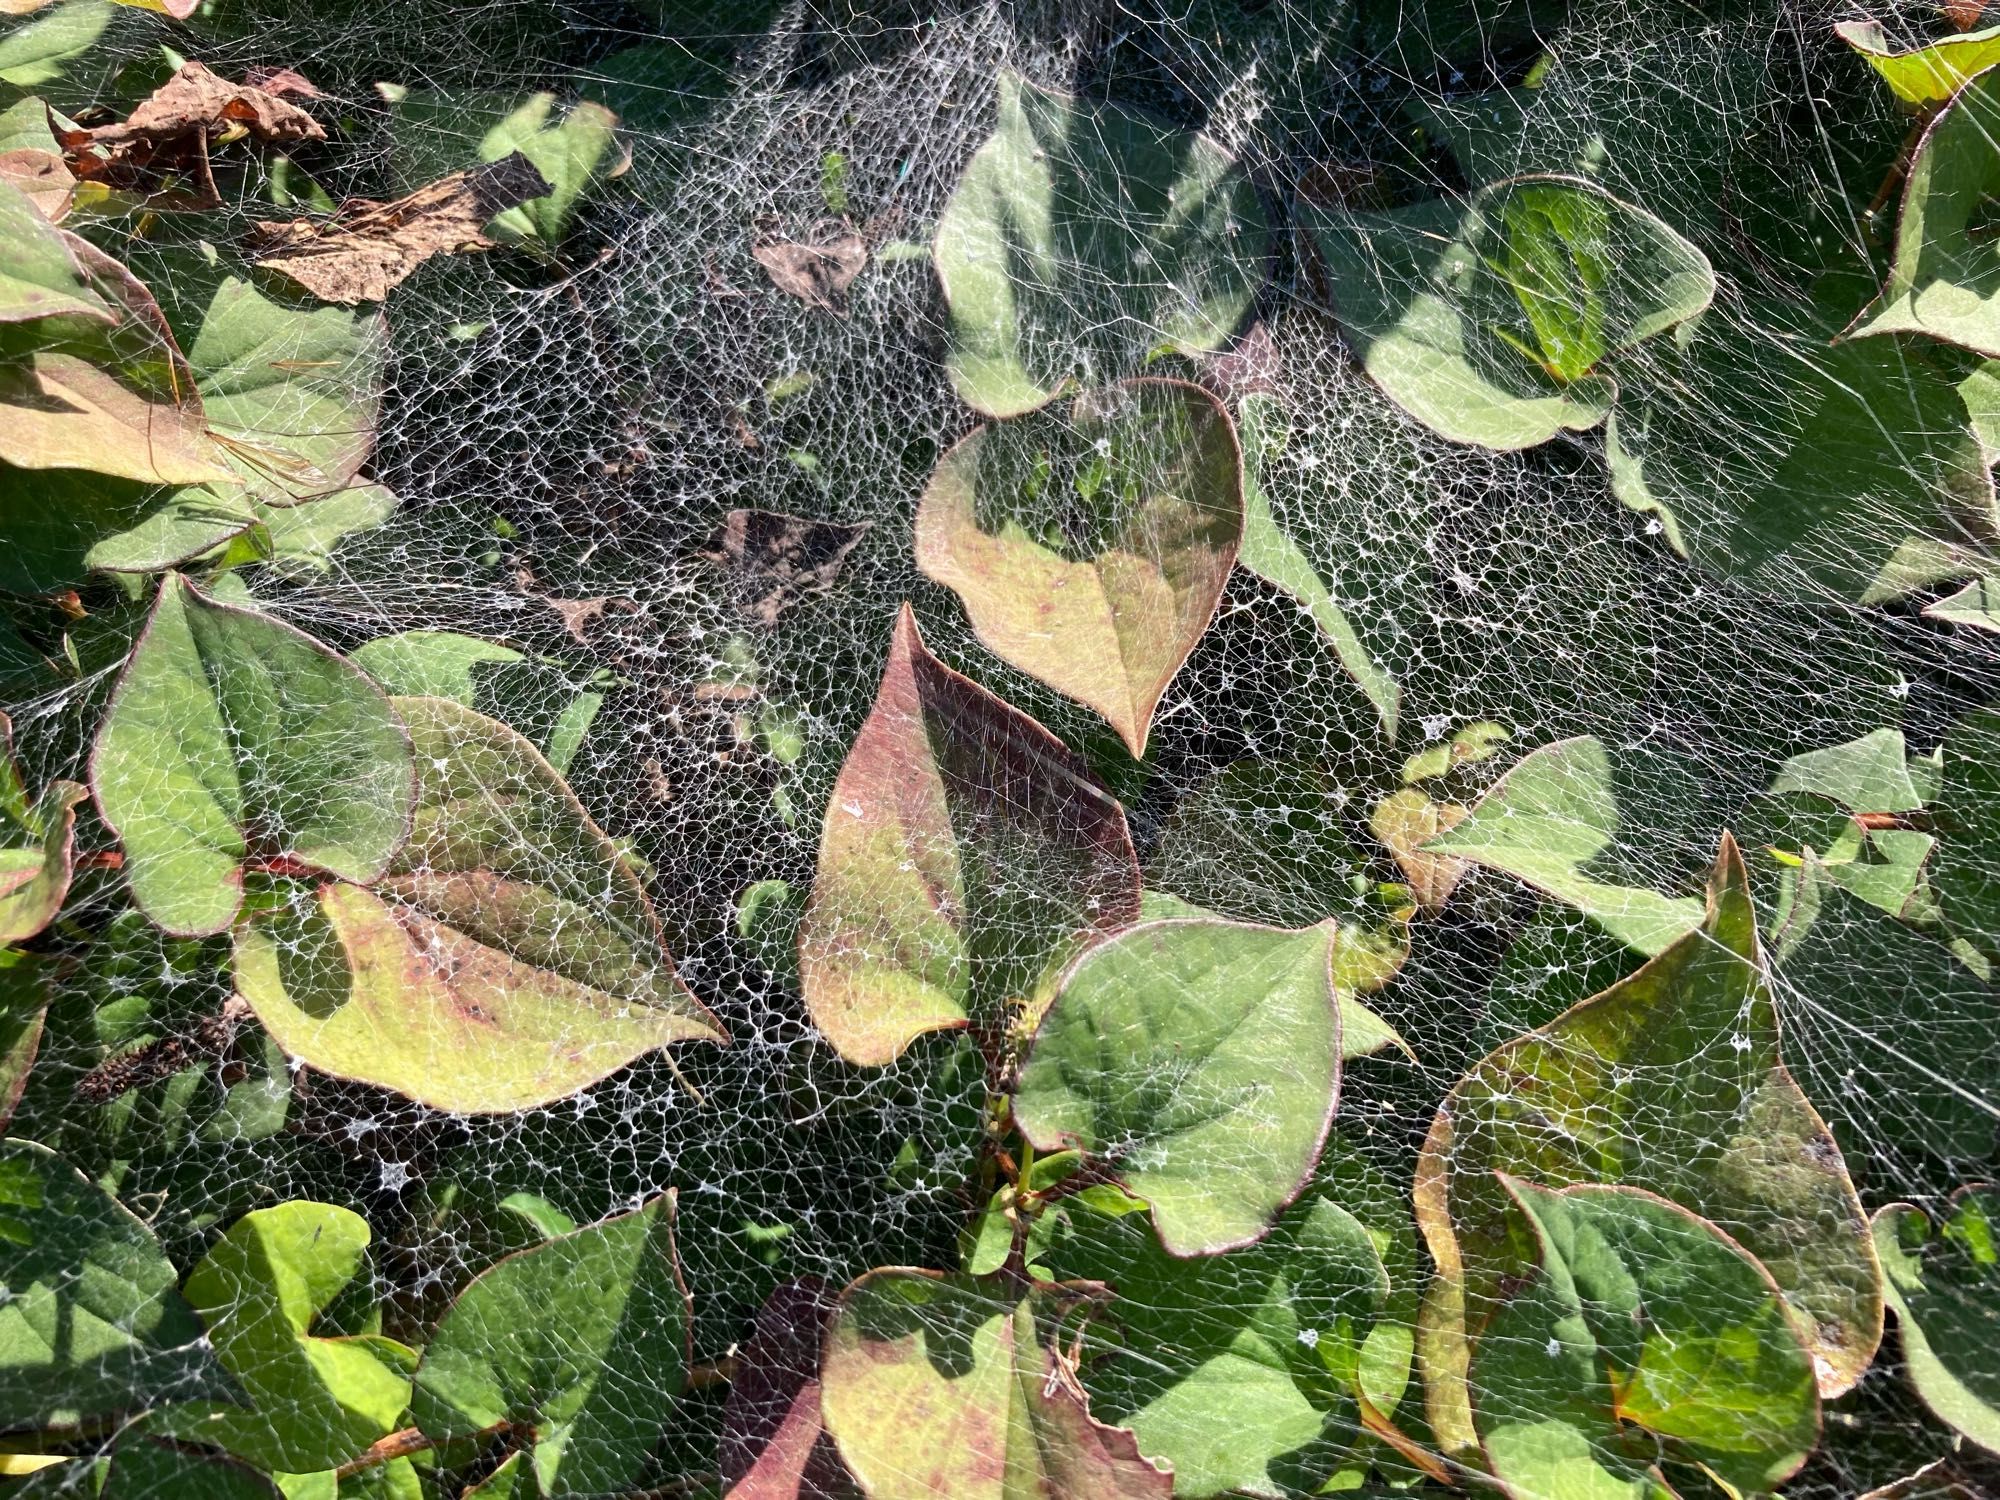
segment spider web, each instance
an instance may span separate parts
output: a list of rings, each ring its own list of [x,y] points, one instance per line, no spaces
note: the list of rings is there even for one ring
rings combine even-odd
[[[503,1199],[532,1193],[584,1224],[676,1187],[698,1358],[740,1346],[759,1302],[782,1280],[957,1263],[986,1107],[978,1063],[963,1038],[927,1037],[886,1070],[841,1063],[806,1020],[786,925],[744,915],[758,881],[811,887],[822,811],[875,691],[899,604],[911,600],[932,651],[1095,758],[1126,805],[1149,885],[1245,919],[1303,926],[1345,907],[1346,885],[1402,878],[1367,826],[1406,756],[1489,719],[1511,738],[1460,785],[1466,801],[1532,747],[1596,735],[1619,767],[1619,830],[1593,868],[1604,881],[1682,895],[1698,893],[1723,828],[1750,840],[1786,760],[1893,726],[1919,756],[2000,692],[1997,638],[1921,615],[1941,587],[1866,606],[1826,584],[1821,556],[1895,540],[1900,517],[1863,499],[1841,527],[1738,577],[1675,554],[1655,517],[1618,503],[1598,431],[1507,454],[1430,434],[1361,373],[1334,317],[1303,227],[1329,203],[1408,203],[1522,171],[1585,171],[1701,244],[1723,281],[1710,322],[1833,370],[1829,345],[1772,322],[1772,297],[1804,298],[1844,261],[1880,269],[1894,218],[1867,209],[1909,126],[1832,26],[1861,12],[1838,4],[1394,3],[644,4],[371,5],[220,4],[201,57],[225,75],[282,63],[314,80],[350,143],[323,170],[329,192],[386,196],[408,169],[382,80],[452,102],[554,88],[617,108],[632,159],[552,267],[511,255],[439,259],[392,301],[393,360],[373,472],[402,499],[392,523],[344,539],[321,574],[245,574],[260,605],[341,650],[412,628],[499,639],[533,659],[504,683],[505,716],[539,740],[582,693],[603,699],[566,772],[583,803],[648,871],[680,973],[736,1040],[642,1060],[570,1100],[518,1115],[455,1118],[293,1066],[249,1029],[232,1072],[201,1063],[101,1102],[78,1083],[140,1042],[193,1034],[228,998],[227,942],[166,939],[127,909],[112,875],[86,876],[55,945],[74,958],[13,1131],[57,1149],[145,1218],[183,1269],[240,1213],[298,1196],[354,1206],[375,1230],[371,1296],[413,1341],[510,1241],[493,1227]],[[1402,738],[1386,746],[1367,703],[1296,600],[1241,570],[1159,709],[1144,770],[1123,759],[1096,716],[983,649],[953,596],[916,573],[909,542],[916,502],[940,455],[976,423],[944,374],[945,307],[923,246],[992,119],[1000,71],[1202,130],[1238,156],[1282,232],[1256,310],[1270,350],[1259,374],[1286,427],[1261,484],[1369,650],[1402,687]],[[1866,1209],[1944,1201],[1995,1170],[2000,1012],[1988,981],[1934,939],[1839,892],[1773,970],[1787,1063],[1833,1130]],[[1478,870],[1416,928],[1404,970],[1370,1001],[1412,1049],[1349,1064],[1335,1136],[1404,1194],[1439,1100],[1482,1054],[1632,972],[1642,956],[1504,874]],[[1892,1336],[1857,1390],[1828,1404],[1823,1445],[1784,1495],[1857,1496],[1955,1448],[1907,1387]],[[761,623],[710,556],[717,527],[739,507],[866,527],[829,584]],[[74,681],[9,702],[30,784],[79,770],[118,665],[85,642]],[[780,293],[750,253],[760,236],[802,240],[844,217],[875,250],[837,314]],[[1700,396],[1716,472],[1757,451],[1790,392],[1747,385]],[[685,1397],[650,1482],[713,1473],[721,1393]],[[112,53],[143,73],[167,30],[139,13],[119,18]],[[1272,795],[1236,797],[1225,778],[1245,761],[1304,772]],[[1665,346],[1630,365],[1638,382],[1683,377]],[[1930,7],[1883,16],[1892,35],[1932,35]],[[470,161],[483,122],[424,145]],[[1784,920],[1774,874],[1757,888],[1768,937]]]

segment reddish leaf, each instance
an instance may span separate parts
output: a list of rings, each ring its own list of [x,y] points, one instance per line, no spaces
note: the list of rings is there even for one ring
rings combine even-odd
[[[848,1500],[857,1493],[822,1422],[819,1370],[822,1341],[835,1303],[828,1287],[816,1277],[778,1286],[759,1313],[753,1336],[740,1355],[724,1414],[719,1465],[726,1500]]]
[[[874,706],[840,772],[824,819],[817,876],[798,939],[802,982],[811,1018],[845,1059],[864,1065],[886,1065],[922,1033],[960,1028],[1022,1009],[1047,969],[1071,955],[1083,937],[1128,925],[1138,917],[1139,876],[1124,811],[1062,743],[1034,720],[936,660],[925,647],[907,604],[900,615]]]

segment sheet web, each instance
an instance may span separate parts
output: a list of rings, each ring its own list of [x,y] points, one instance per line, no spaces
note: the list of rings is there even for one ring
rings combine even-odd
[[[364,1269],[314,1327],[427,1343],[470,1278],[566,1219],[584,1226],[677,1191],[676,1241],[700,1367],[623,1494],[721,1494],[716,1442],[760,1304],[801,1277],[837,1291],[874,1267],[959,1268],[997,1180],[990,1110],[1029,1047],[992,1029],[917,1034],[886,1067],[846,1062],[807,1006],[796,930],[907,600],[925,649],[1062,740],[1040,752],[1121,802],[1153,917],[1208,913],[1295,931],[1330,918],[1390,957],[1359,998],[1404,1044],[1349,1058],[1303,1204],[1333,1203],[1366,1231],[1389,1290],[1368,1305],[1380,1360],[1405,1354],[1440,1243],[1411,1214],[1441,1104],[1452,1103],[1465,1250],[1494,1168],[1553,1186],[1600,1179],[1646,1187],[1731,1229],[1833,1348],[1859,1337],[1785,1269],[1814,1237],[1865,1243],[1786,1162],[1743,1180],[1746,1140],[1843,1162],[1863,1214],[1912,1203],[1938,1223],[1995,1170],[2000,1004],[1990,981],[2000,828],[1985,807],[2000,735],[1975,718],[2000,692],[1995,626],[1939,613],[1997,546],[1969,352],[1909,334],[1833,343],[1873,295],[1896,241],[1891,174],[1913,119],[1833,27],[1863,14],[1836,4],[1295,3],[550,6],[499,0],[468,7],[229,6],[185,29],[123,12],[104,52],[142,70],[163,38],[227,76],[282,64],[311,78],[344,139],[315,169],[331,196],[386,197],[472,159],[497,109],[541,88],[615,109],[630,167],[594,190],[557,251],[438,257],[392,295],[385,402],[370,470],[401,504],[308,569],[242,569],[254,605],[344,653],[400,631],[452,631],[512,648],[473,672],[475,706],[565,754],[569,786],[646,880],[680,976],[733,1040],[651,1053],[552,1105],[454,1114],[290,1061],[232,998],[230,939],[167,938],[133,906],[115,869],[81,868],[60,922],[30,945],[62,966],[40,1051],[9,1132],[54,1150],[142,1218],[185,1274],[243,1213],[302,1198],[353,1208],[373,1231]],[[1096,328],[1057,313],[1018,336],[1101,349],[1098,377],[1173,376],[1214,392],[1245,439],[1249,475],[1325,604],[1239,557],[1134,760],[1107,719],[989,646],[912,547],[925,488],[981,421],[948,369],[954,332],[930,244],[1003,105],[1002,77],[1206,137],[1234,158],[1272,232],[1255,290],[1220,351],[1180,352],[1084,285]],[[1712,306],[1616,353],[1616,415],[1513,448],[1451,440],[1390,394],[1343,287],[1340,237],[1366,216],[1451,201],[1525,173],[1581,174],[1689,240],[1715,272]],[[1296,1206],[1262,1246],[1175,1262],[1143,1215],[1092,1219],[1073,1204],[1043,1250],[1052,1274],[1107,1284],[1042,1394],[1069,1380],[1192,1493],[1446,1492],[1409,1452],[1451,1454],[1450,1425],[1414,1368],[1372,1436],[1350,1385],[1295,1370],[1349,1311]],[[1714,1010],[1732,977],[1684,978],[1684,1019],[1602,1051],[1602,1086],[1553,1122],[1549,1077],[1481,1062],[1671,948],[1619,924],[1635,899],[1694,928],[1725,829],[1743,848],[1766,985]],[[1918,1397],[1894,1314],[1879,1354],[1830,1395],[1780,1494],[1856,1497],[1947,1459],[1922,1494],[1995,1494],[1993,1460]],[[26,785],[79,779],[138,617],[102,575],[86,587],[74,671],[8,695]],[[965,762],[988,802],[943,824],[968,847],[996,826],[1087,844],[1100,813],[1024,773],[987,719]],[[1474,1373],[1500,1423],[1533,1311],[1490,1288]],[[731,511],[815,522],[803,573],[759,574],[731,554]],[[758,254],[850,238],[867,263],[815,306]],[[1975,1281],[1935,1294],[1931,1340],[1993,1345],[2000,1297]],[[1764,1283],[1702,1241],[1710,1320],[1751,1327]],[[1915,790],[1906,806],[1864,805],[1855,774],[1798,758],[1859,741]],[[1555,1495],[1525,1468],[1485,1474],[1477,1442],[1440,1471],[1472,1491]],[[492,1460],[439,1449],[409,1481],[453,1497]],[[1658,1439],[1674,1494],[1729,1493],[1670,1440]],[[1065,395],[1031,421],[1087,448],[1096,431]],[[1946,34],[1932,6],[1874,16],[1905,44]],[[926,1492],[907,1455],[863,1476],[879,1496]],[[1682,958],[1727,970],[1733,937],[1714,916]],[[129,219],[94,237],[149,276],[147,238]],[[1009,956],[1030,945],[999,901],[979,941]],[[33,1493],[94,1493],[82,1462],[38,1473]],[[1358,677],[1357,660],[1397,685],[1394,737]],[[273,210],[261,202],[210,218],[219,245]],[[1473,809],[1455,858],[1415,847]],[[195,1493],[133,1467],[119,1495]],[[1554,776],[1557,832],[1521,788]],[[1009,1307],[1019,1260],[972,1294]],[[1615,1422],[1626,1460],[1654,1434],[1629,1413]],[[1632,1263],[1685,1225],[1645,1219]],[[1530,1211],[1501,1205],[1518,1257]],[[86,811],[79,850],[112,842]],[[1148,1147],[1137,1124],[1103,1158]],[[142,1416],[90,1435],[130,1442]]]

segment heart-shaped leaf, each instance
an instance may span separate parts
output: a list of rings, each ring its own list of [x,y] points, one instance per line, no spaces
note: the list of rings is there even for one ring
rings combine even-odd
[[[1831,593],[1850,602],[1879,603],[1978,569],[1979,551],[1996,532],[1994,492],[1987,453],[1971,428],[1958,374],[1940,353],[1895,340],[1858,339],[1828,345],[1838,324],[1805,304],[1759,301],[1713,314],[1628,385],[1605,436],[1612,491],[1625,506],[1647,516],[1669,545],[1710,572],[1764,591],[1816,601]],[[1718,433],[1756,433],[1756,441],[1718,441]]]
[[[1586,913],[1608,932],[1645,954],[1658,953],[1701,922],[1701,903],[1636,888],[1606,884],[1583,873],[1585,866],[1615,844],[1620,826],[1610,763],[1601,740],[1586,736],[1542,746],[1526,756],[1482,796],[1467,815],[1421,845],[1423,852],[1467,860],[1513,875],[1555,899]]]
[[[2000,1316],[2000,1187],[1979,1183],[1955,1194],[1947,1214],[1935,1230],[1923,1212],[1907,1204],[1891,1205],[1874,1215],[1873,1239],[1883,1265],[1886,1297],[1896,1315],[1908,1376],[1924,1403],[1947,1425],[1990,1452],[2000,1453],[2000,1347],[1990,1335]]]
[[[1256,193],[1225,152],[1202,136],[1167,128],[1135,112],[1044,91],[1005,71],[999,76],[998,129],[974,155],[938,222],[932,248],[949,311],[947,364],[955,390],[972,407],[990,416],[1015,416],[1047,402],[1071,379],[1091,386],[1134,374],[1163,346],[1191,354],[1220,346],[1247,315],[1263,277],[1270,234]]]
[[[1341,1009],[1333,978],[1334,923],[1293,931],[1215,920],[1149,922],[1089,949],[1067,974],[1034,1040],[1015,1092],[1014,1111],[1018,1129],[1041,1152],[1075,1148],[1103,1161],[1134,1194],[1148,1200],[1162,1243],[1176,1256],[1212,1254],[1256,1241],[1309,1179],[1337,1105],[1341,1065]]]
[[[1950,100],[1965,81],[2000,60],[2000,25],[1947,36],[1919,46],[1899,50],[1889,42],[1878,20],[1842,21],[1835,26],[1835,33],[1857,51],[1905,104],[1920,109]]]
[[[1911,159],[1904,185],[1895,258],[1878,299],[1855,320],[1851,333],[1856,336],[1895,332],[1920,333],[1991,356],[2000,355],[2000,315],[1994,308],[2000,273],[1985,230],[1990,199],[2000,190],[2000,158],[1991,147],[2000,124],[2000,75],[1991,66],[1966,82],[1926,129]]]
[[[844,1461],[870,1500],[927,1500],[947,1494],[955,1500],[1164,1500],[1173,1493],[1172,1477],[1141,1455],[1130,1432],[1095,1422],[1058,1359],[1043,1346],[1034,1305],[1043,1297],[1001,1278],[975,1279],[895,1268],[872,1271],[848,1287],[840,1299],[822,1361],[822,1413]]]
[[[8,1294],[0,1304],[0,1406],[9,1427],[70,1427],[88,1419],[134,1413],[171,1400],[230,1396],[230,1384],[203,1340],[201,1326],[175,1287],[175,1271],[153,1234],[138,1218],[44,1146],[11,1138],[0,1144],[0,1248]]]
[[[522,735],[444,698],[395,699],[414,745],[418,774],[417,813],[409,841],[371,888],[337,881],[291,891],[289,899],[236,930],[235,985],[285,1051],[325,1072],[382,1086],[442,1110],[488,1112],[532,1108],[578,1091],[653,1049],[686,1039],[726,1042],[726,1033],[682,985],[661,945],[660,923],[637,877],[550,766]]]
[[[75,809],[89,794],[81,784],[61,779],[51,781],[37,798],[31,800],[12,754],[12,720],[0,712],[0,945],[20,943],[42,931],[55,917],[67,893],[71,879]]]
[[[1594,428],[1608,413],[1617,388],[1599,368],[1610,358],[1701,313],[1715,294],[1715,275],[1700,250],[1645,209],[1624,202],[1584,178],[1522,176],[1481,188],[1463,207],[1443,200],[1385,213],[1324,216],[1316,232],[1342,326],[1357,345],[1367,371],[1397,404],[1448,439],[1504,450],[1536,446],[1562,431]]]
[[[1661,1459],[1698,1465],[1733,1494],[1763,1494],[1795,1473],[1819,1439],[1819,1406],[1813,1368],[1768,1271],[1715,1225],[1653,1194],[1619,1186],[1577,1186],[1557,1192],[1503,1175],[1500,1182],[1529,1226],[1539,1272],[1498,1310],[1479,1338],[1470,1366],[1476,1421],[1494,1474],[1511,1495],[1528,1500],[1554,1495],[1661,1495],[1669,1493],[1653,1465]]]
[[[907,605],[899,616],[876,701],[839,774],[823,822],[817,875],[797,940],[802,986],[813,1022],[846,1060],[866,1066],[886,1065],[925,1032],[958,1029],[1025,1004],[1046,971],[1070,957],[1084,937],[1130,924],[1138,914],[1139,875],[1123,810],[1069,750],[1033,720],[942,664],[926,649]]]
[[[248,1396],[252,1409],[206,1405],[176,1407],[157,1416],[152,1431],[211,1444],[270,1469],[296,1474],[326,1470],[357,1457],[375,1441],[397,1428],[409,1401],[415,1352],[382,1336],[316,1337],[310,1331],[315,1321],[362,1270],[371,1234],[366,1221],[345,1207],[294,1200],[240,1218],[187,1276],[185,1294],[206,1322],[217,1357]]]
[[[185,936],[225,931],[242,905],[244,865],[252,859],[293,862],[351,880],[369,882],[384,873],[408,833],[414,794],[409,739],[390,704],[359,670],[301,632],[263,613],[214,601],[170,573],[105,713],[92,758],[91,781],[104,820],[123,841],[134,899],[161,928]]]
[[[511,1255],[477,1276],[461,1293],[429,1342],[416,1376],[415,1418],[423,1432],[436,1440],[472,1436],[505,1423],[533,1432],[530,1458],[541,1496],[547,1499],[629,1493],[648,1455],[668,1427],[689,1366],[690,1297],[682,1282],[674,1240],[674,1196],[671,1191],[632,1213],[617,1216]]]
[[[981,641],[1004,660],[1102,714],[1137,758],[1143,756],[1154,711],[1166,688],[1208,626],[1237,555],[1243,529],[1241,457],[1228,416],[1216,398],[1187,383],[1143,378],[1080,396],[1066,413],[1052,409],[977,429],[943,457],[923,496],[915,525],[919,569],[958,594]]]
[[[1455,1451],[1474,1440],[1464,1387],[1466,1339],[1492,1313],[1506,1278],[1529,1253],[1496,1170],[1556,1186],[1596,1182],[1644,1188],[1712,1221],[1762,1262],[1779,1285],[1828,1397],[1850,1388],[1868,1366],[1882,1332],[1880,1279],[1863,1215],[1838,1145],[1781,1062],[1777,1011],[1763,969],[1746,874],[1733,840],[1724,836],[1704,922],[1617,985],[1486,1056],[1455,1085],[1438,1112],[1417,1166],[1417,1216],[1440,1273],[1426,1304],[1423,1346],[1433,1429]]]

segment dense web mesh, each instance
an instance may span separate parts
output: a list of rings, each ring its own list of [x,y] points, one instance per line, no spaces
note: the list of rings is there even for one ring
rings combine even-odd
[[[1837,1144],[1865,1213],[1908,1202],[1941,1220],[1958,1190],[1993,1175],[2000,1106],[2000,1006],[1981,955],[1800,863],[1799,803],[1772,793],[1791,758],[1897,728],[1916,763],[2000,695],[2000,635],[1925,613],[1968,569],[1868,592],[1922,514],[1961,516],[1929,392],[1974,373],[1974,356],[1914,338],[1860,371],[1831,339],[1867,302],[1894,245],[1895,196],[1871,203],[1908,146],[1912,120],[1833,28],[1864,13],[1843,3],[1183,0],[1170,4],[490,3],[460,6],[218,5],[186,27],[121,10],[105,44],[44,91],[60,108],[139,97],[162,77],[162,42],[230,77],[283,65],[311,78],[336,141],[298,156],[331,196],[385,198],[471,160],[497,109],[539,88],[610,105],[630,167],[591,196],[560,252],[441,256],[396,292],[374,475],[401,499],[392,521],[342,538],[320,568],[243,570],[254,604],[343,653],[398,631],[444,630],[506,643],[522,658],[478,675],[478,705],[545,747],[581,700],[602,699],[564,770],[581,803],[645,875],[680,976],[733,1040],[651,1053],[569,1098],[521,1113],[451,1114],[293,1062],[231,998],[230,939],[168,937],[131,906],[117,868],[85,860],[61,921],[33,944],[61,965],[40,1052],[9,1130],[51,1148],[145,1220],[183,1273],[245,1212],[298,1198],[353,1207],[374,1232],[365,1272],[314,1331],[382,1331],[421,1347],[470,1277],[539,1237],[523,1194],[584,1225],[674,1191],[696,1363],[726,1369],[775,1286],[811,1277],[836,1290],[875,1266],[959,1267],[963,1233],[993,1193],[990,1071],[968,1032],[926,1034],[880,1069],[842,1062],[808,1018],[794,937],[838,775],[873,702],[905,600],[931,654],[1054,731],[1123,805],[1147,888],[1246,922],[1393,929],[1419,875],[1371,825],[1410,757],[1490,720],[1506,741],[1421,791],[1469,807],[1533,749],[1589,735],[1606,747],[1617,826],[1588,869],[1600,884],[1699,900],[1725,829],[1745,847],[1785,1064]],[[981,645],[959,600],[916,568],[915,509],[942,456],[979,423],[946,371],[949,317],[928,250],[936,223],[995,118],[1002,72],[1205,134],[1236,157],[1272,225],[1270,260],[1235,361],[1160,351],[1146,366],[1273,412],[1253,478],[1371,658],[1401,689],[1394,742],[1305,603],[1239,566],[1134,760],[1099,716]],[[1464,193],[1522,172],[1584,173],[1698,244],[1719,282],[1702,320],[1622,356],[1618,440],[1646,457],[1656,508],[1615,487],[1601,425],[1513,453],[1448,441],[1405,412],[1362,369],[1316,234],[1330,220]],[[1486,1054],[1632,975],[1648,956],[1575,907],[1487,864],[1467,864],[1448,897],[1408,919],[1408,959],[1366,1002],[1408,1045],[1348,1061],[1317,1182],[1382,1238],[1396,1317],[1412,1322],[1431,1256],[1409,1217],[1420,1152],[1445,1097]],[[16,676],[6,698],[26,785],[78,778],[149,592],[96,577],[75,623],[42,600],[9,599],[8,618],[62,673]],[[2000,1493],[1989,1462],[1913,1394],[1893,1322],[1879,1358],[1824,1414],[1823,1439],[1783,1495],[1857,1496],[1949,1456],[1967,1494]],[[1077,1378],[1102,1421],[1127,1422],[1181,1356],[1145,1317],[1181,1295],[1157,1248],[1077,1231],[1050,1263],[1124,1295],[1081,1324]],[[1911,479],[1788,532],[1768,514],[1808,484],[1777,437],[1829,388],[1851,403],[1807,448],[1865,442]],[[1249,1490],[1304,1494],[1351,1470],[1357,1486],[1437,1484],[1333,1401],[1324,1428]],[[632,1494],[715,1494],[725,1380],[680,1396]],[[842,527],[810,579],[775,584],[731,559],[726,518],[746,508]],[[859,233],[873,258],[830,307],[784,293],[753,250]],[[1207,1329],[1248,1327],[1272,1293],[1255,1267],[1204,1282]],[[1677,1065],[1712,1078],[1748,1047],[1746,1018]],[[208,222],[220,244],[272,211],[261,185]],[[127,219],[100,237],[147,277],[163,254]],[[1994,1342],[1992,1293],[1932,1338]],[[1437,1446],[1415,1375],[1394,1420],[1417,1446]],[[1876,16],[1905,42],[1939,34],[1934,6]],[[419,1471],[427,1494],[482,1476],[477,1457]],[[88,1493],[82,1463],[39,1474],[36,1493]],[[1849,806],[1912,830],[1951,831],[1921,810]],[[1948,543],[1991,555],[1980,521],[1947,520]],[[114,844],[86,807],[77,848]],[[2000,880],[1968,835],[1958,866]],[[1679,1494],[1724,1492],[1680,1463]],[[422,115],[378,82],[439,103]],[[1698,1118],[1689,1150],[1724,1146]]]

